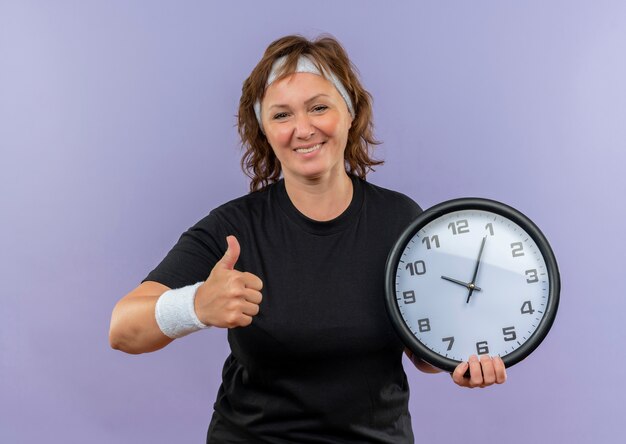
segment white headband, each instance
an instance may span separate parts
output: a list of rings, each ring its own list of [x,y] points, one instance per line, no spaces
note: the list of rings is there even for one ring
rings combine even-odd
[[[349,112],[352,117],[355,116],[352,102],[350,97],[344,86],[334,73],[324,70],[324,74],[321,73],[317,67],[308,57],[301,55],[296,66],[295,73],[309,73],[319,75],[324,77],[334,85],[346,103]],[[273,63],[271,71],[267,81],[266,88],[270,86],[276,79],[282,67],[286,60],[286,56],[282,56]],[[260,127],[263,132],[263,128],[261,120],[261,104],[260,100],[257,100],[254,105],[254,110]]]

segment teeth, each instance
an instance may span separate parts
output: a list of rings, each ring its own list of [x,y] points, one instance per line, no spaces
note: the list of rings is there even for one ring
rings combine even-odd
[[[296,152],[301,153],[309,153],[321,148],[321,143],[309,148],[299,148],[295,150]]]

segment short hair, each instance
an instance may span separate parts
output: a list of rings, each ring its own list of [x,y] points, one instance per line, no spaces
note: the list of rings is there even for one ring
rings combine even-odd
[[[373,137],[372,104],[372,97],[362,86],[357,75],[357,70],[350,61],[345,50],[335,38],[329,35],[322,35],[313,41],[299,35],[289,35],[276,40],[269,45],[260,61],[243,84],[238,113],[238,130],[244,152],[241,162],[241,166],[245,174],[251,179],[250,192],[258,191],[279,180],[281,173],[281,166],[259,125],[254,109],[254,102],[262,100],[273,64],[279,57],[287,56],[277,80],[283,78],[295,72],[300,56],[305,55],[316,65],[320,72],[332,72],[344,85],[353,103],[355,115],[348,136],[344,158],[347,172],[364,179],[369,171],[373,171],[374,166],[384,163],[371,157],[371,152],[374,146],[381,143]]]

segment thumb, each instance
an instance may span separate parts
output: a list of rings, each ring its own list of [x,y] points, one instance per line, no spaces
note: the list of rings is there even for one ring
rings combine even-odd
[[[223,257],[220,262],[229,270],[233,270],[235,265],[239,258],[240,254],[240,246],[235,236],[230,235],[226,239],[228,246],[226,251]]]

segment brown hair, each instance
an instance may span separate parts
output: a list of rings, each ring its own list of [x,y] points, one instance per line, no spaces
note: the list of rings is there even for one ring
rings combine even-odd
[[[277,80],[295,72],[298,60],[301,55],[307,55],[317,66],[320,72],[333,72],[345,87],[353,103],[355,116],[349,131],[345,153],[345,161],[348,172],[364,179],[369,171],[373,170],[373,166],[380,165],[383,161],[371,158],[370,151],[374,145],[381,144],[373,137],[372,106],[372,97],[362,86],[356,74],[357,70],[350,61],[345,50],[333,36],[323,35],[312,41],[298,35],[291,35],[277,39],[269,45],[260,61],[243,84],[238,113],[238,131],[240,135],[244,152],[241,162],[242,170],[251,179],[250,192],[257,191],[280,179],[281,166],[259,125],[254,110],[254,104],[264,96],[267,81],[274,61],[283,56],[287,57]]]

